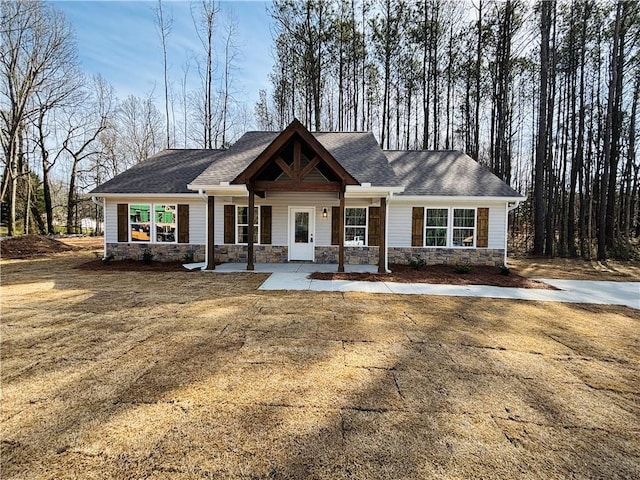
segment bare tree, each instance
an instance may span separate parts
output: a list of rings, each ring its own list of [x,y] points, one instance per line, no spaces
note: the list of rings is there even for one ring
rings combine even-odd
[[[92,84],[91,91],[85,91],[85,101],[77,108],[67,114],[66,119],[67,126],[63,143],[63,148],[70,158],[69,178],[66,225],[68,233],[75,232],[77,223],[74,219],[74,214],[78,199],[78,177],[83,174],[81,163],[94,156],[98,156],[101,151],[98,139],[101,133],[109,127],[115,108],[115,95],[112,87],[99,77],[94,77]]]
[[[165,17],[162,4],[162,0],[158,0],[158,4],[154,10],[156,26],[160,37],[163,54],[164,93],[166,130],[166,148],[170,148],[171,144],[170,137],[170,126],[169,103],[169,89],[167,69],[168,69],[167,60],[167,40],[172,31],[173,19]]]
[[[205,59],[204,66],[204,72],[200,71],[203,83],[202,88],[203,96],[202,100],[203,142],[203,148],[213,148],[214,127],[213,123],[214,119],[213,112],[213,86],[214,64],[214,31],[215,19],[219,9],[217,4],[212,0],[201,0],[198,4],[199,8],[192,8],[192,16],[197,34],[203,47]]]
[[[0,2],[2,25],[0,32],[0,115],[2,123],[0,127],[0,138],[4,154],[4,168],[1,192],[2,201],[9,200],[8,235],[14,235],[16,216],[16,197],[19,177],[22,173],[19,168],[24,153],[21,147],[27,123],[38,120],[38,115],[46,115],[47,111],[62,103],[79,84],[74,72],[77,64],[76,48],[73,33],[63,16],[52,4],[35,1],[18,0],[11,2]],[[42,160],[46,171],[49,167],[46,154]]]
[[[227,135],[230,106],[233,100],[231,91],[232,79],[232,73],[235,68],[235,63],[238,53],[238,47],[236,42],[236,38],[238,33],[238,23],[236,18],[229,12],[227,21],[224,27],[224,57],[222,85],[222,108],[221,112],[222,120],[222,126],[221,130],[222,134],[221,148],[227,148],[228,137]]]
[[[162,144],[162,117],[155,105],[151,95],[145,98],[136,97],[131,95],[124,100],[119,107],[116,117],[117,121],[116,127],[120,141],[123,142],[123,150],[121,154],[129,166],[139,163],[158,150]]]

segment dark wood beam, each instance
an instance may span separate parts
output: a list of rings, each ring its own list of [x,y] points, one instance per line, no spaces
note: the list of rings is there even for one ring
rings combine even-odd
[[[255,221],[254,218],[254,214],[255,200],[254,191],[253,187],[249,187],[248,210],[248,228],[247,263],[247,271],[254,271],[254,243],[253,234]]]
[[[275,162],[283,171],[284,173],[292,179],[295,179],[295,175],[293,171],[291,169],[281,157],[276,157]]]
[[[380,211],[379,234],[379,252],[378,273],[386,273],[385,263],[386,243],[386,197],[381,197],[380,202]]]
[[[268,191],[288,191],[321,192],[337,192],[341,191],[342,186],[338,183],[324,182],[304,182],[284,180],[281,180],[276,182],[266,181],[258,181],[254,182],[255,188],[259,190]]]
[[[319,157],[334,174],[346,185],[358,185],[359,183],[330,153],[298,120],[294,119],[292,123],[276,137],[252,163],[231,182],[233,184],[245,184],[251,181],[264,167],[268,162],[273,161],[290,142],[294,142],[294,164],[296,154],[295,141],[302,142]],[[294,172],[299,173],[300,169],[296,169],[294,165]]]
[[[207,263],[206,270],[215,270],[215,217],[214,213],[215,201],[214,196],[208,196],[207,209]]]
[[[299,138],[294,138],[293,143],[293,167],[294,175],[293,179],[300,180],[301,178],[300,174],[301,168],[301,143]]]
[[[320,158],[317,156],[313,158],[310,163],[305,166],[300,173],[300,178],[301,180],[309,175],[313,170],[320,162]]]
[[[344,272],[344,241],[345,219],[345,196],[344,187],[343,187],[339,194],[339,200],[340,204],[339,209],[339,242],[338,265],[338,272]]]

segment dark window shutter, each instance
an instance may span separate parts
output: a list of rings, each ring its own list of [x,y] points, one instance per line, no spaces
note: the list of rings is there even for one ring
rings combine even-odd
[[[368,246],[380,246],[380,207],[369,207],[368,237]]]
[[[412,246],[424,246],[424,207],[413,207],[412,214]]]
[[[260,215],[260,244],[272,244],[272,238],[271,234],[272,230],[272,206],[261,206]]]
[[[189,204],[178,204],[178,243],[189,243]]]
[[[476,243],[476,247],[483,248],[488,248],[489,217],[489,208],[478,208],[477,210]]]
[[[235,244],[235,205],[224,205],[224,244]]]
[[[117,242],[128,242],[128,231],[129,223],[128,204],[117,204]]]
[[[339,219],[340,211],[340,207],[332,206],[331,227],[331,245],[339,245],[340,225]]]

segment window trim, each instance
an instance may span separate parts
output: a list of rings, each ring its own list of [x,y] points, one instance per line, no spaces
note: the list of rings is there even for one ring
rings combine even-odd
[[[248,245],[248,241],[243,243],[239,242],[238,228],[242,226],[250,226],[247,224],[238,224],[238,208],[245,208],[248,210],[248,205],[237,205],[236,203],[234,211],[235,215],[234,220],[234,237],[236,245]],[[260,245],[261,235],[261,209],[259,205],[255,205],[254,208],[257,212],[256,218],[254,218],[254,227],[257,227],[257,237],[253,243],[255,245]]]
[[[143,244],[148,244],[169,245],[178,243],[178,225],[179,221],[178,208],[178,203],[174,203],[162,202],[158,203],[154,202],[136,202],[134,203],[127,203],[127,215],[128,237],[128,243]],[[171,242],[165,241],[160,243],[157,239],[155,209],[156,205],[175,206],[175,229],[174,240]],[[149,206],[149,222],[131,222],[131,209],[132,205],[138,205]],[[138,224],[141,223],[149,223],[150,239],[148,240],[133,240],[133,235],[132,224]]]
[[[435,249],[439,248],[458,249],[477,249],[477,211],[478,207],[473,206],[465,207],[455,207],[449,206],[445,207],[429,205],[430,206],[424,206],[423,216],[423,248]],[[446,246],[434,246],[426,245],[427,239],[426,233],[428,228],[438,228],[436,227],[427,227],[427,209],[432,209],[447,210],[447,234],[446,238],[447,244]],[[454,210],[474,210],[474,227],[454,227]],[[469,246],[459,246],[453,245],[453,235],[454,229],[473,229],[473,243]]]
[[[477,207],[451,207],[451,248],[468,249],[473,249],[477,248],[476,246],[477,228]],[[473,210],[474,214],[473,218],[474,222],[474,227],[455,227],[454,222],[455,210]],[[466,229],[473,229],[472,238],[472,244],[468,246],[453,246],[453,234],[455,229],[461,230]]]
[[[447,248],[450,243],[450,221],[451,213],[449,207],[440,207],[424,206],[424,227],[423,246],[426,248]],[[432,229],[441,229],[444,227],[436,227],[427,225],[427,217],[428,219],[427,211],[428,209],[435,210],[445,210],[447,213],[447,224],[444,228],[446,230],[445,241],[445,246],[431,245],[427,245],[427,230]]]
[[[343,235],[344,241],[344,246],[349,247],[367,247],[369,244],[369,206],[360,206],[346,207],[345,205],[344,222],[344,231]],[[347,225],[346,220],[347,213],[345,212],[349,209],[365,209],[365,222],[364,226],[360,225]],[[364,238],[364,242],[362,245],[352,244],[347,244],[346,238],[346,234],[347,228],[364,228],[365,232]]]

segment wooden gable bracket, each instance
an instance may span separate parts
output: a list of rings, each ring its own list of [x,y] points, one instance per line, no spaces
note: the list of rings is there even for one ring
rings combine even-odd
[[[290,191],[300,190],[311,191],[344,191],[344,185],[356,185],[360,184],[298,120],[294,119],[292,123],[276,137],[252,163],[230,183],[250,185],[257,191],[275,190]],[[311,182],[301,183],[322,161],[341,180],[327,183]],[[269,162],[274,162],[290,178],[277,181],[264,181],[255,179]],[[304,168],[301,165],[302,146],[303,142],[316,154]],[[279,156],[283,149],[292,143],[293,147],[293,165],[289,165]]]

